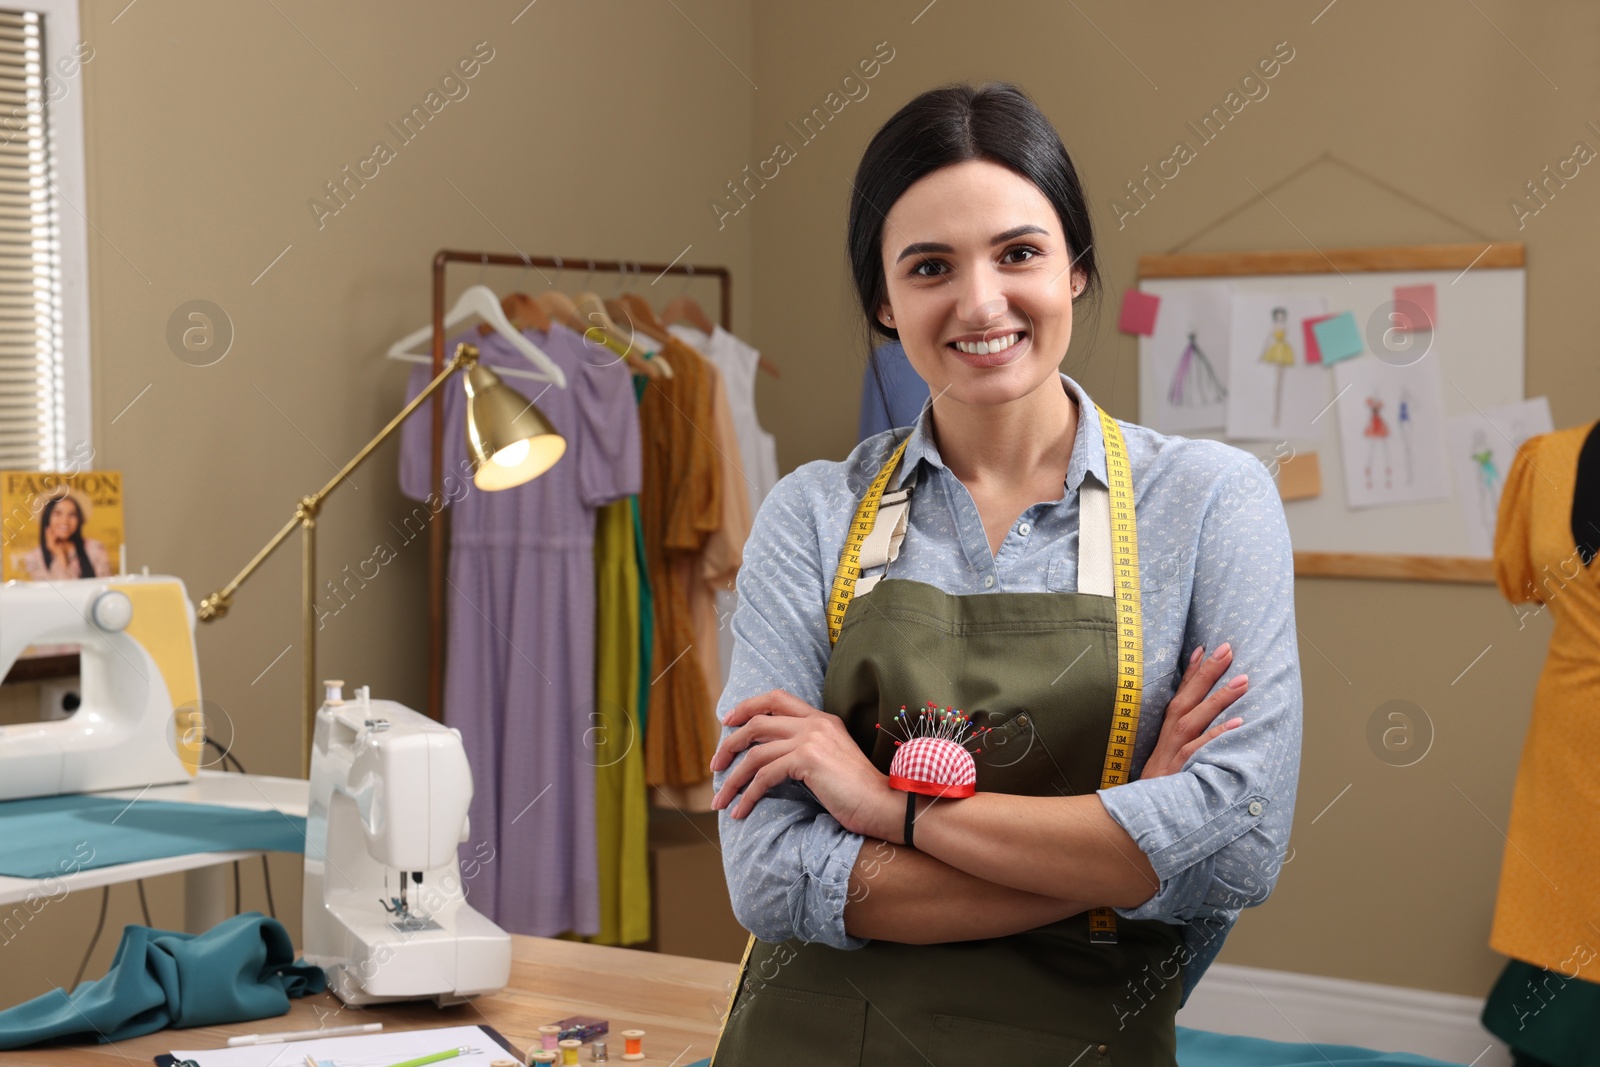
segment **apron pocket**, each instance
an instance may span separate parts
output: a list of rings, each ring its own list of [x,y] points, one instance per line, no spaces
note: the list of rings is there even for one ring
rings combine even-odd
[[[857,1067],[861,1065],[867,1006],[865,1000],[778,986],[764,983],[758,988],[747,988],[744,993],[749,1002],[739,1006],[727,1025],[718,1049],[717,1067]]]
[[[1057,786],[1064,781],[1061,770],[1049,750],[1031,711],[1023,710],[991,728],[982,741],[981,751],[974,756],[978,790],[1037,796],[1054,795],[1064,791]]]
[[[1107,1045],[1084,1038],[1055,1034],[959,1016],[935,1014],[932,1028],[932,1060],[936,1067],[964,1067],[976,1063],[1003,1062],[1009,1067],[1061,1067],[1067,1063],[1079,1067],[1110,1067],[1113,1061]]]

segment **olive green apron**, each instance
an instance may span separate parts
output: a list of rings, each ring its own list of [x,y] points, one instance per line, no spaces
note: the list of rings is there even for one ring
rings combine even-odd
[[[712,1062],[714,1067],[917,1067],[993,1063],[1016,1067],[1127,1065],[1176,1067],[1175,1015],[1181,999],[1182,926],[1115,917],[1115,943],[1091,942],[1088,911],[1064,920],[1005,937],[924,945],[875,940],[854,951],[796,939],[776,944],[750,940]],[[976,757],[977,790],[1036,796],[1091,794],[1099,788],[1113,719],[1117,617],[1110,571],[1110,527],[1104,487],[1089,478],[1080,492],[1079,592],[949,595],[929,584],[875,575],[861,580],[847,606],[824,680],[822,710],[839,716],[878,769],[887,775],[895,747],[889,728],[903,706],[911,713],[928,702],[965,710],[976,725],[992,727]],[[860,555],[861,569],[894,560],[905,525],[912,474],[905,488],[887,495]],[[883,846],[879,864],[890,863],[895,846]]]

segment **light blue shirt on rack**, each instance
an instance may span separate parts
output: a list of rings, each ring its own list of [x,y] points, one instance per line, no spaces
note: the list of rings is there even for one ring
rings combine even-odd
[[[1107,811],[1147,855],[1160,880],[1158,892],[1139,907],[1114,909],[1122,917],[1184,924],[1184,952],[1154,980],[1172,980],[1181,968],[1184,1001],[1218,952],[1242,909],[1265,900],[1285,859],[1298,781],[1303,711],[1290,538],[1275,483],[1258,457],[1223,442],[1172,436],[1120,421],[1134,482],[1143,614],[1144,686],[1130,782],[1097,791]],[[887,574],[931,584],[953,595],[1077,590],[1078,489],[1086,475],[1107,482],[1104,440],[1094,403],[1079,384],[1062,373],[1063,387],[1077,400],[1080,416],[1062,499],[1032,505],[1011,525],[997,554],[991,551],[975,502],[939,457],[927,407],[914,427],[886,430],[861,442],[844,461],[810,461],[781,479],[758,510],[738,577],[730,680],[717,704],[719,717],[745,697],[780,688],[819,708],[831,648],[824,608],[848,526],[871,479],[903,437],[912,437],[890,490],[921,464],[903,545]],[[847,933],[843,917],[849,877],[865,838],[843,829],[802,784],[788,778],[765,795],[743,820],[719,812],[722,858],[735,916],[761,941],[797,938],[851,950],[869,943]],[[1199,748],[1178,774],[1140,780],[1188,656],[1198,644],[1211,651],[1227,641],[1235,659],[1219,684],[1240,672],[1249,676],[1249,690],[1220,716],[1245,721]],[[712,776],[719,790],[732,766]]]

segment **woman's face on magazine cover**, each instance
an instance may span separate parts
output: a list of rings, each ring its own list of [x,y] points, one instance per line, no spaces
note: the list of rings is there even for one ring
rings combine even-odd
[[[1001,404],[1028,394],[1055,376],[1068,348],[1072,331],[1073,291],[1084,272],[1072,269],[1073,255],[1054,207],[1037,186],[1009,168],[987,160],[973,160],[934,170],[911,185],[886,214],[882,248],[888,306],[879,312],[897,332],[910,362],[935,397],[946,394],[960,403]],[[996,348],[993,352],[961,351],[958,342]]]
[[[52,511],[49,526],[50,534],[57,539],[66,540],[78,531],[80,518],[77,506],[69,497],[61,498]]]

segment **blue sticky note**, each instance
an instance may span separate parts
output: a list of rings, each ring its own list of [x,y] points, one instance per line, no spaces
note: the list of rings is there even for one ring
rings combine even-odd
[[[1352,313],[1347,311],[1315,323],[1312,327],[1324,364],[1331,364],[1361,354],[1364,350],[1362,339]]]

